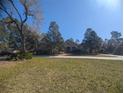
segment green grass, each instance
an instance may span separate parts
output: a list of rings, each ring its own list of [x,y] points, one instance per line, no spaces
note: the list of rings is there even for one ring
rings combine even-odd
[[[122,93],[122,71],[122,65],[123,65],[122,61],[95,60],[79,59],[55,59],[37,58],[33,58],[33,59],[26,62],[9,63],[8,65],[4,64],[0,65],[0,93]]]

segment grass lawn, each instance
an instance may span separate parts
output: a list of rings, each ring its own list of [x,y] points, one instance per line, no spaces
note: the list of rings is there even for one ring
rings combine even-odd
[[[122,93],[122,80],[123,82],[122,75],[123,69],[122,65],[122,61],[95,60],[81,59],[56,59],[38,58],[38,57],[28,61],[26,62],[11,62],[3,63],[3,61],[0,65],[0,93]]]

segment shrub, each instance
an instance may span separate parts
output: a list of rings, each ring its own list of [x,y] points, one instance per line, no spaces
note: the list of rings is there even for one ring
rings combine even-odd
[[[25,53],[24,54],[24,58],[27,59],[32,59],[32,53],[31,52],[27,52]]]
[[[33,53],[36,55],[50,55],[50,50],[49,49],[47,50],[37,50]]]
[[[31,59],[32,58],[32,54],[33,53],[29,52],[24,53],[26,52],[21,52],[17,53],[14,53],[10,55],[9,59],[12,60],[18,60],[27,59]]]

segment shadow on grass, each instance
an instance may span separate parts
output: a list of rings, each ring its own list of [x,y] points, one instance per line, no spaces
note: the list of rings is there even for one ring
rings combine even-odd
[[[11,60],[8,56],[0,56],[0,63],[3,62],[10,62],[15,60]]]

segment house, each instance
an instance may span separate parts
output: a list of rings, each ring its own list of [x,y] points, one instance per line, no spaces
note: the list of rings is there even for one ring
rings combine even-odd
[[[66,42],[65,40],[64,48],[65,46],[65,51],[68,52],[73,52],[77,50],[78,49],[78,45],[73,41],[71,40],[67,40]]]

